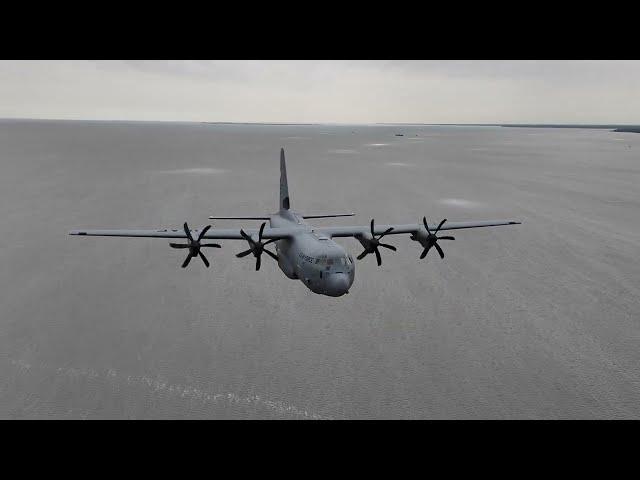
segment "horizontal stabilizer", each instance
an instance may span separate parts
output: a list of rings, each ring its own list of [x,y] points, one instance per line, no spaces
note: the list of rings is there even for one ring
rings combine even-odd
[[[303,215],[301,216],[305,219],[324,218],[344,217],[355,216],[355,213],[347,213],[345,214],[328,214],[308,215]]]
[[[214,220],[268,220],[271,218],[268,216],[234,216],[222,217],[210,216],[207,218]]]

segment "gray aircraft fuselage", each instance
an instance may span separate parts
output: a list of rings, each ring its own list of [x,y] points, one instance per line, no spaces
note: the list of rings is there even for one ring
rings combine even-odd
[[[344,248],[323,234],[315,231],[313,227],[304,221],[303,217],[292,210],[283,210],[270,216],[270,227],[289,227],[306,228],[307,231],[299,233],[287,239],[282,239],[275,242],[279,260],[278,264],[283,273],[289,278],[298,279],[314,293],[335,297],[341,296],[347,293],[354,281],[355,275],[355,264],[352,256],[346,252]]]

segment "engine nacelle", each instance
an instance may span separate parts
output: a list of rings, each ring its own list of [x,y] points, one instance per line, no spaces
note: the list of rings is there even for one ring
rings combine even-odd
[[[373,238],[373,237],[370,233],[366,232],[364,233],[355,237],[361,244],[366,250],[370,250],[373,246],[372,242]]]
[[[410,239],[419,243],[424,247],[426,248],[427,245],[428,233],[425,228],[420,228],[416,231],[417,232],[410,235]]]

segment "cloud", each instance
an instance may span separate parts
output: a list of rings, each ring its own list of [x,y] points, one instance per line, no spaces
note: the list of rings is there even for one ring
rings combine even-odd
[[[227,61],[4,61],[0,62],[0,117],[133,120],[334,123],[374,123],[378,122],[439,123],[640,123],[640,62],[635,61]]]

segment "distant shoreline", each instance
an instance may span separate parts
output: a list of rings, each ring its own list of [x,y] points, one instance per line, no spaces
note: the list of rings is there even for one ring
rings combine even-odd
[[[581,125],[547,124],[514,124],[510,125],[499,125],[503,127],[526,128],[564,128],[587,129],[605,129],[617,132],[640,133],[640,125]]]
[[[608,124],[490,124],[468,123],[384,123],[380,122],[370,123],[325,123],[319,122],[315,123],[275,122],[234,122],[212,121],[196,121],[180,120],[176,121],[166,120],[112,120],[76,119],[31,118],[0,118],[0,122],[15,121],[35,122],[39,121],[48,122],[76,122],[99,123],[152,123],[175,124],[233,125],[289,126],[343,126],[348,127],[361,126],[415,127],[438,126],[479,127],[535,128],[550,128],[559,129],[563,128],[580,129],[594,129],[609,130],[615,132],[640,133],[640,125]]]
[[[496,127],[521,128],[561,128],[584,129],[597,129],[610,130],[616,132],[640,133],[640,125],[606,124],[465,124],[457,123],[435,124],[405,123],[380,123],[377,125],[400,126],[451,126]]]

